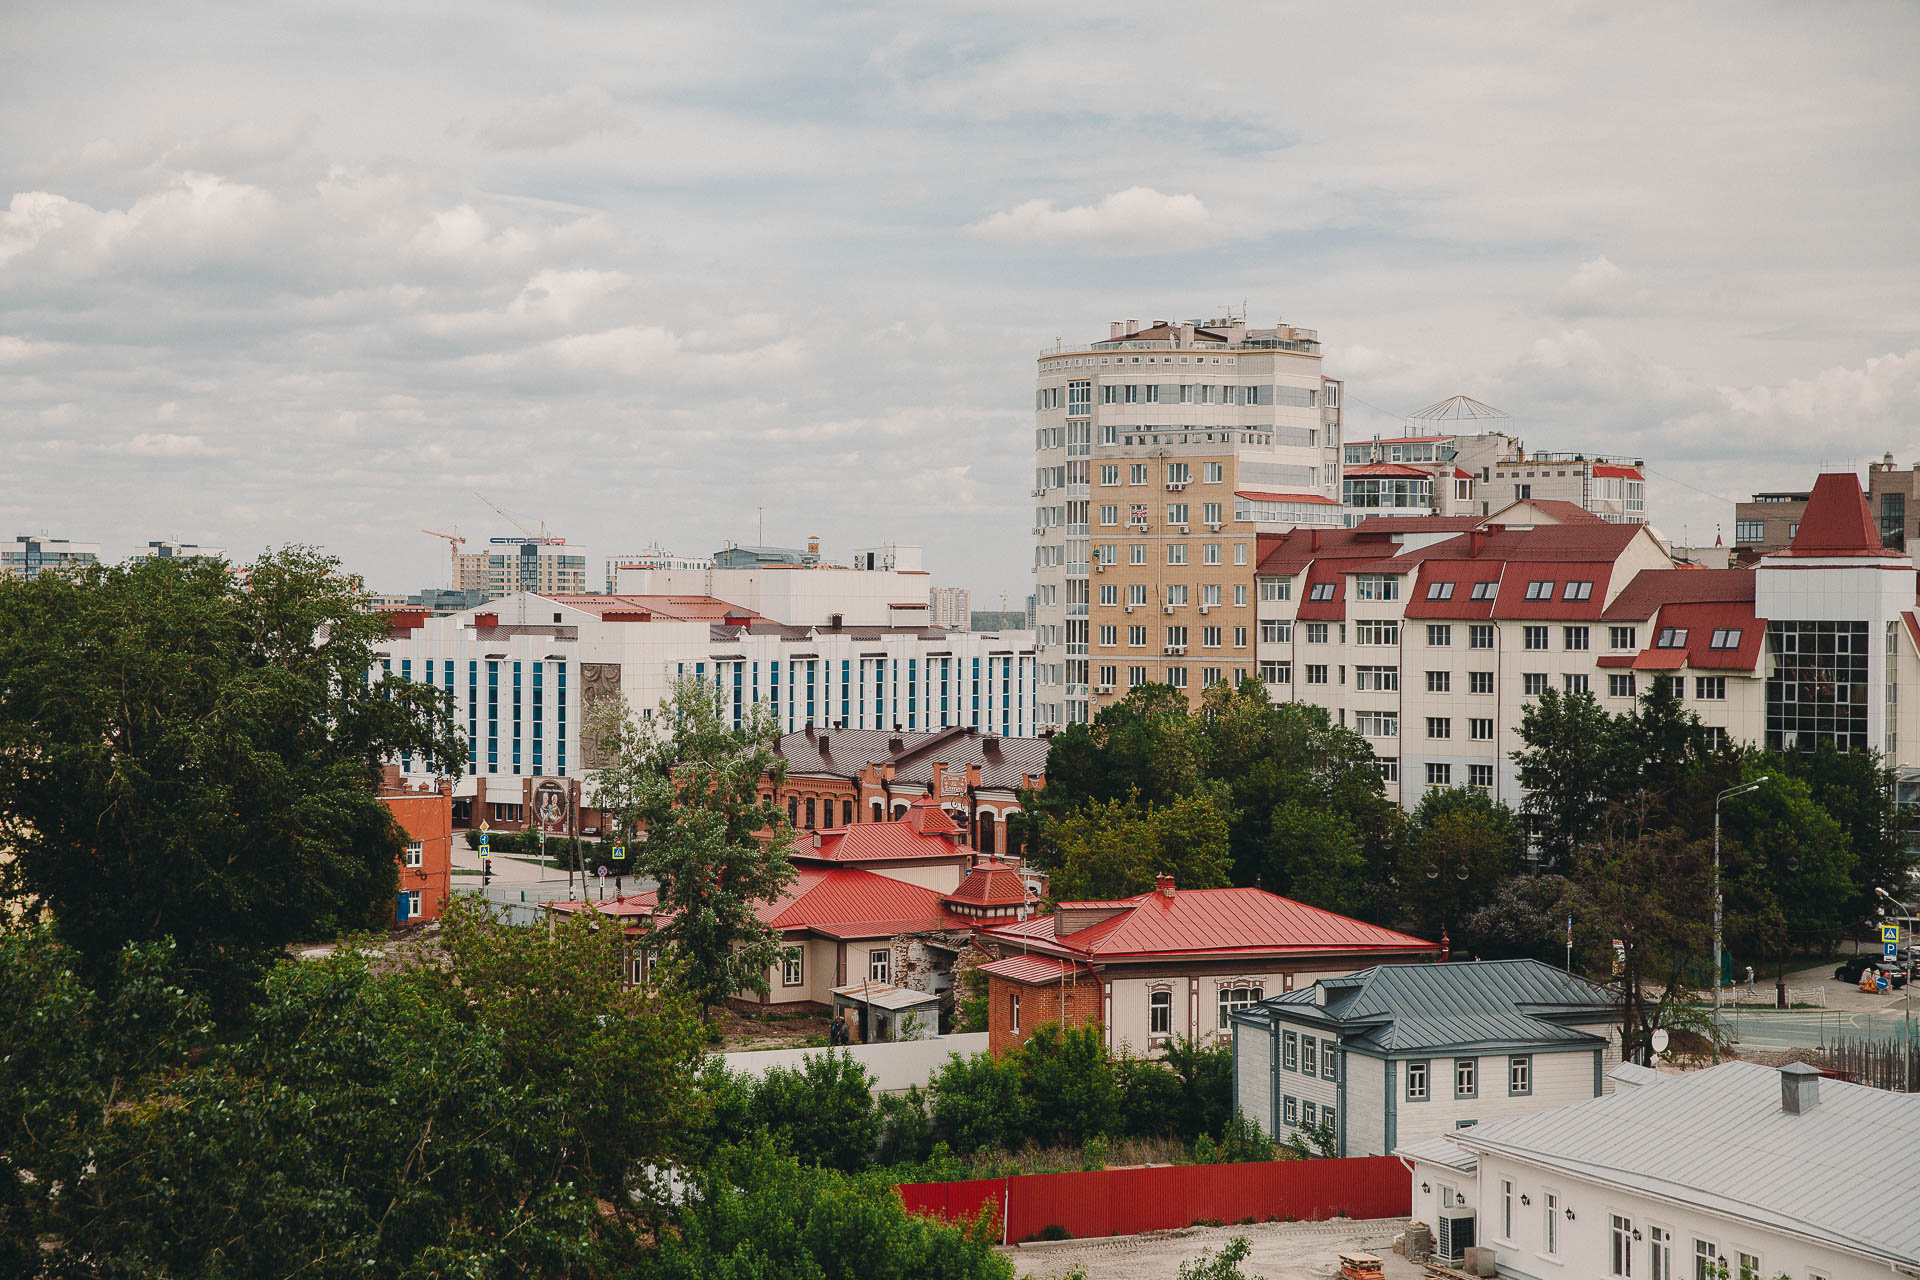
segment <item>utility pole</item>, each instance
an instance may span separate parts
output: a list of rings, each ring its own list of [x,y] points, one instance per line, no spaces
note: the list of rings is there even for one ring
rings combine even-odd
[[[1723,900],[1720,877],[1720,804],[1726,798],[1751,792],[1767,781],[1768,777],[1764,775],[1752,782],[1723,790],[1716,796],[1714,805],[1713,872],[1713,952],[1714,1024],[1712,1040],[1712,1061],[1717,1066],[1720,1060],[1719,1037],[1721,1014],[1721,988]]]

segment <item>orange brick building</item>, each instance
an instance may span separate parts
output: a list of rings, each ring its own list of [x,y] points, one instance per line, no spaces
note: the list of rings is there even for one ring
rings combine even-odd
[[[378,795],[406,836],[401,859],[395,917],[397,923],[411,923],[438,919],[451,892],[452,816],[452,780],[444,778],[408,786],[395,766],[386,768]]]

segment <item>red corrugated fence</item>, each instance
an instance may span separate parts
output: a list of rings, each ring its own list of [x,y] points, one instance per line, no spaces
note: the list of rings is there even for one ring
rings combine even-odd
[[[1356,1218],[1396,1217],[1410,1213],[1410,1183],[1405,1167],[1393,1157],[1361,1158],[1159,1167],[1020,1176],[949,1183],[900,1184],[896,1189],[909,1211],[955,1218],[972,1216],[990,1203],[1003,1223],[1005,1241],[1026,1240],[1048,1226],[1061,1226],[1078,1239],[1186,1227],[1203,1220],[1232,1223],[1273,1219],[1318,1220],[1340,1215]]]

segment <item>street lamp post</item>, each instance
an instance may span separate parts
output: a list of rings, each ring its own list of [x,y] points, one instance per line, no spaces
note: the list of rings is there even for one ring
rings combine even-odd
[[[1712,1049],[1712,1061],[1717,1065],[1720,1059],[1718,1038],[1721,1024],[1722,946],[1723,900],[1720,879],[1720,835],[1721,829],[1720,806],[1724,799],[1754,791],[1769,778],[1764,775],[1752,782],[1725,789],[1717,794],[1714,802],[1713,845],[1713,955],[1712,968],[1714,987],[1714,1007]]]
[[[1914,979],[1914,953],[1915,947],[1911,925],[1914,915],[1911,907],[1894,898],[1884,889],[1876,886],[1875,892],[1904,913],[1910,924],[1906,952],[1907,981],[1905,985],[1905,1042],[1902,1047],[1903,1079],[1903,1092],[1911,1092],[1911,1066],[1914,1053],[1911,998]]]

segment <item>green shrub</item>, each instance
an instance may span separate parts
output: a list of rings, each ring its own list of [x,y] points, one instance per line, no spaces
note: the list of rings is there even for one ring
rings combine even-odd
[[[985,1052],[967,1057],[953,1054],[932,1081],[932,1115],[936,1137],[964,1156],[986,1148],[1018,1146],[1025,1138],[1025,1106],[1019,1069],[1012,1056],[997,1059]]]
[[[1103,1029],[1098,1024],[1062,1029],[1056,1024],[1043,1024],[1010,1058],[1017,1065],[1030,1136],[1034,1141],[1078,1144],[1093,1136],[1111,1134],[1118,1128],[1119,1100],[1112,1062],[1105,1049]]]

